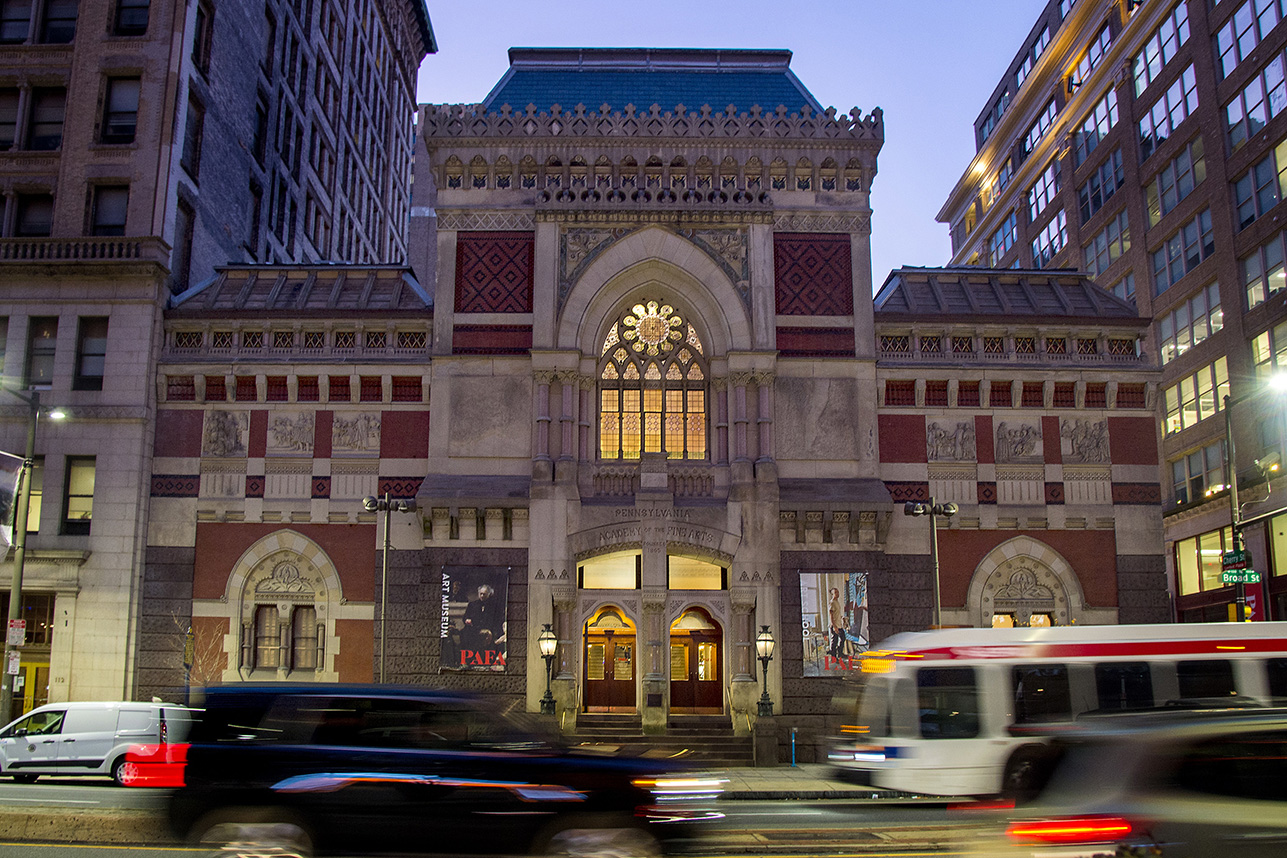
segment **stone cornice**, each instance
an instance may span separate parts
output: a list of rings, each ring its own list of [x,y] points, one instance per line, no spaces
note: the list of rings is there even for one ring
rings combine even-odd
[[[635,138],[684,140],[703,139],[726,141],[736,138],[744,139],[841,142],[878,148],[884,143],[882,109],[876,108],[865,117],[857,107],[847,115],[838,115],[833,107],[819,115],[806,108],[800,113],[787,113],[784,107],[767,112],[756,106],[748,112],[718,111],[707,105],[696,111],[689,111],[681,104],[665,112],[657,105],[642,111],[628,104],[624,111],[610,112],[606,104],[598,112],[579,105],[569,112],[554,104],[550,112],[537,112],[534,106],[518,112],[505,105],[497,112],[485,112],[481,105],[423,105],[420,112],[419,133],[428,140],[477,140],[507,138],[522,140],[583,138],[606,138],[616,140]]]

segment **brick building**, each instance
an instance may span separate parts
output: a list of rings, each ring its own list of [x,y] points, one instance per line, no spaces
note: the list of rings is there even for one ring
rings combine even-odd
[[[147,635],[178,641],[186,630],[172,615],[146,629],[139,619],[156,417],[155,371],[162,339],[162,312],[169,297],[211,279],[217,266],[240,262],[405,261],[415,70],[434,43],[424,2],[250,2],[246,0],[115,0],[96,3],[35,0],[0,4],[0,345],[5,389],[40,392],[41,402],[68,410],[66,423],[40,422],[36,439],[35,495],[25,567],[24,610],[31,619],[19,677],[22,708],[61,699],[114,699],[134,696],[138,641]],[[0,449],[21,453],[30,413],[20,398],[0,393]],[[11,581],[12,561],[5,559],[0,580]]]
[[[1283,400],[1267,390],[1266,379],[1280,368],[1286,334],[1281,213],[1287,134],[1282,78],[1287,32],[1280,5],[1235,0],[1213,3],[1166,0],[1120,3],[1051,1],[1044,10],[974,124],[978,151],[938,215],[952,230],[953,264],[1074,266],[1119,297],[1130,298],[1152,324],[1146,348],[1163,369],[1155,409],[1162,452],[1167,560],[1176,618],[1185,621],[1232,619],[1241,588],[1221,583],[1221,554],[1233,549],[1229,459],[1236,458],[1240,514],[1255,567],[1266,579],[1243,592],[1255,619],[1280,618],[1287,609],[1287,520],[1279,515],[1286,431]],[[1227,416],[1234,450],[1226,449]]]
[[[882,113],[823,109],[789,69],[790,52],[633,49],[512,49],[510,69],[481,105],[421,107],[408,268],[345,266],[234,266],[174,302],[165,319],[145,582],[165,599],[145,600],[146,616],[191,615],[206,681],[251,678],[375,679],[469,688],[535,712],[549,682],[565,730],[586,714],[625,714],[662,733],[675,715],[713,715],[741,734],[756,729],[758,698],[766,686],[779,717],[764,726],[786,743],[796,726],[802,759],[815,759],[832,697],[852,676],[852,657],[887,634],[943,621],[969,624],[1162,620],[1156,442],[1148,409],[1157,394],[1155,366],[1140,351],[1146,321],[1074,272],[901,269],[872,301],[870,194],[883,141]],[[936,600],[927,520],[903,515],[902,502],[932,498],[960,504],[941,532],[942,588]],[[149,643],[144,689],[170,690],[183,681],[177,653],[159,636]],[[764,682],[753,641],[766,626],[779,645]],[[415,500],[414,513],[369,511],[363,497]],[[548,678],[537,643],[546,627],[559,642]]]

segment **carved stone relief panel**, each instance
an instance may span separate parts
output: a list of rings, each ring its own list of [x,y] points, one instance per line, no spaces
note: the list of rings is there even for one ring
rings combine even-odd
[[[314,448],[315,414],[311,411],[284,411],[272,413],[269,423],[266,448],[268,455],[311,455]]]
[[[995,459],[997,463],[1041,463],[1044,459],[1041,425],[1039,420],[1002,420],[996,426]]]
[[[214,410],[206,412],[203,436],[202,455],[229,458],[238,458],[246,456],[249,422],[249,414],[243,411],[231,411]]]
[[[1103,463],[1110,462],[1107,420],[1094,421],[1082,419],[1062,420],[1060,427],[1060,440],[1063,462],[1080,464]]]
[[[948,418],[931,419],[927,422],[927,453],[929,461],[974,462],[977,458],[977,446],[975,434],[975,425],[973,420],[956,420]]]
[[[333,420],[332,433],[332,445],[333,453],[359,453],[378,454],[380,447],[380,414],[376,412],[361,412],[353,414],[336,413]]]

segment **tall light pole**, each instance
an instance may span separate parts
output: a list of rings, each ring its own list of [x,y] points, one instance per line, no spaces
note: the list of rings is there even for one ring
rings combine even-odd
[[[929,516],[931,528],[931,554],[933,573],[933,608],[932,627],[938,628],[941,624],[940,568],[939,563],[937,533],[937,518],[942,517],[947,518],[956,514],[960,508],[954,503],[938,503],[931,497],[928,503],[914,502],[908,501],[904,506],[904,514],[910,516]]]
[[[379,636],[379,683],[386,683],[386,627],[388,572],[388,557],[390,546],[390,520],[392,511],[406,512],[415,511],[415,500],[392,500],[387,491],[382,498],[368,496],[363,499],[363,508],[369,512],[384,511],[384,531],[382,552],[381,601]]]
[[[9,603],[8,618],[11,622],[22,618],[23,579],[25,563],[31,489],[31,475],[34,464],[36,431],[40,412],[39,390],[33,388],[26,394],[10,389],[6,391],[29,404],[29,413],[24,458],[19,479],[19,496],[15,506],[14,537],[14,563]],[[6,629],[3,666],[3,678],[0,682],[0,723],[7,723],[12,720],[13,710],[14,684],[18,671],[16,663],[12,672],[10,663],[18,653],[10,642]],[[64,415],[62,411],[52,411],[49,416],[60,420]]]

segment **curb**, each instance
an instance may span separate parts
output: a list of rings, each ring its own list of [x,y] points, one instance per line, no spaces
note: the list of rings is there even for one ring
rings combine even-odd
[[[6,810],[0,811],[0,839],[20,841],[37,841],[67,843],[98,843],[120,845],[171,845],[180,842],[169,833],[164,816],[154,811],[123,809],[107,811],[87,809],[68,810],[60,808],[56,809]]]

